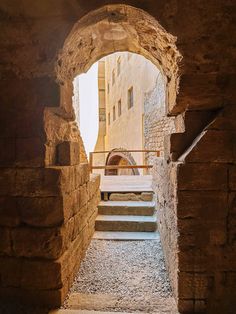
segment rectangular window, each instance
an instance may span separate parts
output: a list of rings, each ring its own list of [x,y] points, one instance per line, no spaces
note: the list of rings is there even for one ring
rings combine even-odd
[[[133,103],[133,87],[131,87],[128,91],[128,109],[132,108],[134,104]]]
[[[110,89],[109,82],[107,85],[107,93],[109,94]]]
[[[108,113],[108,125],[110,125],[110,113]]]
[[[115,81],[115,70],[113,70],[112,73],[112,85],[114,85]]]
[[[117,76],[119,76],[121,68],[121,63],[120,56],[117,60]]]
[[[115,106],[113,106],[113,121],[117,120],[116,119],[116,115]]]
[[[121,108],[121,100],[119,100],[118,103],[118,116],[121,116],[121,111],[122,113]]]

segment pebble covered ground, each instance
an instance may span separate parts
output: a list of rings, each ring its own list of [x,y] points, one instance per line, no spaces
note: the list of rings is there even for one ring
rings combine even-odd
[[[109,308],[109,310],[118,311],[123,309],[119,304],[126,304],[128,308],[126,310],[132,311],[133,307],[128,305],[136,302],[140,304],[140,310],[142,306],[149,312],[155,310],[156,301],[164,298],[173,299],[166,269],[162,250],[160,240],[130,241],[120,241],[92,240],[91,244],[81,265],[81,267],[72,287],[70,293],[94,294],[115,295],[118,301],[115,308]],[[102,310],[106,310],[106,304]],[[64,306],[67,307],[67,301]]]

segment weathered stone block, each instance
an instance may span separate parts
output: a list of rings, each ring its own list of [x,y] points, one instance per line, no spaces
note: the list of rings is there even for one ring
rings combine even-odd
[[[203,272],[208,271],[212,272],[216,270],[219,271],[225,271],[234,270],[236,266],[236,250],[229,245],[225,245],[223,246],[207,246],[199,248],[188,248],[185,250],[182,249],[178,254],[179,262],[179,268],[181,271],[196,272]]]
[[[180,272],[178,276],[179,276],[179,285],[178,283],[179,291],[179,296],[180,298],[191,299],[202,299],[206,298],[210,288],[212,288],[213,282],[213,278],[206,274],[202,273],[196,273]]]
[[[77,189],[73,191],[72,192],[63,194],[63,207],[64,217],[64,221],[68,221],[67,220],[78,212],[80,208],[80,191],[81,190]]]
[[[17,198],[17,207],[20,214],[20,218],[22,222],[28,225],[38,227],[48,227],[52,226],[59,225],[63,222],[64,218],[64,212],[66,210],[63,206],[63,197],[57,197],[51,196],[53,197],[23,197]]]
[[[76,166],[76,174],[75,172],[76,180],[76,188],[77,188],[82,185],[83,185],[89,181],[89,165],[87,163],[83,163],[78,166]]]
[[[14,193],[15,186],[15,182],[16,170],[12,168],[1,168],[0,185],[0,195],[4,196],[11,195]]]
[[[152,201],[153,199],[153,193],[143,192],[142,191],[140,198],[140,200],[145,201]]]
[[[60,187],[61,169],[50,168],[44,169],[42,168],[28,169],[21,168],[16,170],[16,186],[15,195],[20,196],[57,196],[60,192]]]
[[[234,246],[235,246],[236,242],[236,192],[233,192],[229,193],[229,206],[228,225],[228,230],[227,228],[228,234],[228,243]]]
[[[74,223],[73,234],[73,238],[75,239],[79,233],[80,233],[87,223],[88,204],[87,206],[87,204],[80,208],[78,212],[74,217]]]
[[[85,184],[81,186],[80,189],[79,200],[80,198],[80,206],[82,207],[86,205],[88,203],[89,197],[87,189],[87,184]]]
[[[225,219],[227,215],[227,208],[228,204],[227,203],[228,193],[219,191],[178,191],[177,194],[178,201],[177,206],[177,216],[180,218],[197,218],[207,220],[212,220],[212,219],[216,220]]]
[[[8,256],[12,254],[11,238],[10,233],[10,229],[6,228],[0,228],[0,255],[8,255]]]
[[[22,222],[28,225],[38,227],[48,227],[61,225],[64,222],[68,221],[73,215],[77,213],[80,207],[79,194],[79,190],[76,190],[69,193],[65,193],[60,196],[36,197],[17,197],[17,208]]]
[[[194,309],[194,300],[192,299],[183,299],[179,298],[178,301],[178,309],[180,313],[193,313]]]
[[[46,308],[50,307],[54,308],[56,307],[60,307],[64,300],[68,291],[67,287],[62,286],[64,288],[53,290],[41,290],[32,288],[28,289],[13,287],[8,287],[0,288],[0,293],[1,299],[11,302],[14,300],[14,313],[16,313],[20,307],[23,311],[22,307],[24,304],[26,305],[25,310],[29,313],[35,312],[35,306],[46,307]]]
[[[236,191],[236,165],[232,165],[234,166],[230,166],[229,169],[229,188],[234,191]]]
[[[18,168],[16,171],[16,184],[15,195],[20,196],[57,196],[63,193],[68,193],[75,190],[75,178],[76,168],[73,166],[66,167],[59,167],[37,168],[33,168],[29,169],[23,168]]]
[[[138,195],[134,193],[111,193],[109,197],[109,200],[114,201],[139,201],[139,195]]]
[[[197,248],[202,247],[204,248],[206,245],[211,246],[218,246],[223,245],[226,243],[227,239],[227,230],[225,226],[220,226],[218,230],[216,226],[212,226],[208,224],[204,227],[200,228],[199,226],[196,231],[196,227],[191,229],[190,226],[187,230],[187,227],[184,232],[180,230],[180,235],[178,239],[179,248],[181,249],[185,249],[189,247],[193,247]]]
[[[17,199],[13,197],[0,197],[0,217],[1,217],[0,221],[0,225],[3,226],[15,227],[15,226],[19,225],[20,221],[20,217],[19,212],[17,208]]]
[[[45,139],[43,138],[37,137],[29,138],[31,137],[27,138],[17,138],[16,141],[16,165],[18,166],[25,167],[23,166],[32,167],[39,167],[44,165],[45,161]]]
[[[187,73],[181,76],[180,89],[185,92],[178,95],[178,106],[185,108],[187,103],[191,103],[191,109],[198,108],[216,108],[216,104],[220,104],[223,103],[223,96],[221,92],[220,86],[218,86],[217,81],[218,77],[216,73]]]
[[[4,148],[0,150],[0,165],[6,167],[8,166],[12,166],[14,164],[16,156],[15,147],[15,138],[0,138],[0,147]]]
[[[1,277],[0,287],[19,287],[21,282],[22,268],[23,260],[9,257],[0,257],[0,279]]]
[[[41,229],[23,227],[21,228],[17,228],[12,231],[12,239],[13,251],[16,256],[21,257],[35,257],[33,258],[39,257],[51,259],[56,259],[61,255],[63,243],[62,234],[59,228],[39,228]]]
[[[236,129],[236,114],[235,105],[226,105],[217,117],[210,125],[208,128],[208,129],[221,130],[230,130],[235,131]]]
[[[52,261],[36,260],[24,259],[22,264],[21,281],[21,287],[26,289],[30,288],[43,290],[52,289],[60,289],[63,285],[61,276],[62,276],[61,272],[62,268],[61,262],[60,260]]]
[[[195,142],[187,153],[185,157],[185,161],[190,162],[216,162],[223,163],[232,162],[234,159],[234,146],[235,138],[232,132],[228,131],[214,130],[206,130],[202,135],[200,139]]]
[[[209,255],[203,247],[202,248],[198,248],[192,247],[193,248],[188,247],[187,249],[180,249],[182,250],[178,252],[179,270],[181,271],[192,272],[202,272],[206,271],[214,264],[213,257],[213,253]],[[206,260],[210,257],[211,258],[210,263]]]
[[[5,134],[22,137],[37,136],[41,136],[44,134],[43,111],[45,106],[58,106],[60,101],[59,87],[55,81],[55,80],[47,76],[27,79],[18,79],[14,78],[1,80],[0,86],[1,92],[0,99],[1,105],[0,133]],[[8,113],[3,115],[3,110]]]
[[[205,300],[196,300],[195,298],[194,303],[194,309],[195,313],[206,313],[207,307],[207,302],[206,298]]]
[[[12,78],[7,80],[2,80],[0,88],[3,91],[0,96],[1,103],[4,103],[5,105],[10,107],[15,104],[25,110],[27,107],[42,106],[40,107],[51,106],[58,106],[60,101],[60,93],[59,86],[54,79],[48,76],[40,77],[37,78],[23,79]],[[20,113],[19,109],[18,111],[19,115]],[[14,93],[12,92],[14,89]]]
[[[63,142],[58,144],[57,147],[57,163],[60,165],[66,166],[71,165],[76,165],[80,163],[80,144],[77,142],[65,141]]]
[[[98,174],[91,174],[90,177],[90,179],[87,185],[88,195],[89,193],[89,199],[91,199],[98,190],[100,186],[100,175]]]
[[[181,190],[227,190],[227,172],[228,170],[227,165],[222,164],[210,163],[189,163],[185,164],[178,164],[178,171],[177,175],[178,181],[178,189]]]

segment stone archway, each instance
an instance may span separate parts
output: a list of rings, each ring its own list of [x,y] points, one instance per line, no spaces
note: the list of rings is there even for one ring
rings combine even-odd
[[[140,53],[161,67],[167,79],[167,112],[174,115],[181,113],[175,120],[179,134],[173,134],[167,141],[167,155],[154,169],[159,177],[160,231],[173,289],[181,312],[199,312],[226,313],[234,311],[235,305],[235,248],[235,119],[235,50],[233,38],[235,34],[234,1],[184,1],[147,1],[125,0],[123,5],[100,6],[107,4],[105,0],[56,1],[38,1],[28,0],[9,4],[9,0],[2,0],[0,5],[2,34],[1,47],[1,104],[0,108],[1,148],[1,217],[0,274],[1,278],[0,289],[1,298],[9,296],[15,301],[18,296],[22,302],[52,305],[61,305],[92,234],[96,203],[91,203],[91,198],[98,196],[99,181],[89,178],[88,166],[78,128],[74,122],[71,101],[73,76],[87,70],[90,64],[105,53],[124,50]],[[185,60],[181,67],[181,83],[178,91],[178,64],[181,58],[176,48],[175,39],[169,32],[178,37],[178,45]],[[218,117],[209,118],[209,111],[219,107],[223,109]],[[128,6],[129,3],[147,11]],[[92,215],[87,217],[89,211],[94,206]],[[106,38],[99,36],[108,32]],[[161,27],[155,18],[166,28]],[[91,31],[94,25],[97,31]]]
[[[72,104],[73,84],[72,84],[74,77],[88,70],[92,64],[104,56],[119,51],[127,51],[139,54],[145,57],[158,67],[162,73],[166,84],[165,88],[166,92],[165,103],[166,112],[171,112],[175,105],[179,86],[179,64],[182,58],[175,44],[176,38],[167,32],[151,15],[140,9],[122,4],[124,5],[108,5],[100,8],[89,13],[83,17],[76,23],[67,37],[61,50],[59,51],[55,65],[55,75],[60,88],[60,108],[46,108],[45,113],[46,150],[46,159],[49,163],[57,162],[61,144],[62,138],[70,143],[79,142],[80,162],[87,163],[87,159],[78,128],[74,122],[74,113]],[[168,265],[171,274],[170,278],[175,295],[177,295],[177,268],[173,268],[173,265]],[[70,278],[67,283],[68,288],[80,261],[73,261],[73,270],[67,269],[70,274]],[[83,189],[80,193],[81,198],[86,198],[87,189]],[[75,149],[70,144],[66,151],[70,154]],[[92,215],[89,225],[93,226],[96,215]],[[177,236],[172,244],[174,250],[176,250]],[[167,265],[171,258],[167,252]],[[87,241],[83,249],[85,251],[89,241]],[[66,260],[62,260],[63,268],[66,264]],[[93,186],[89,181],[86,185]],[[169,242],[164,244],[168,246]],[[92,232],[91,228],[88,232]],[[64,276],[61,272],[60,276]]]
[[[111,151],[108,155],[106,159],[106,165],[118,165],[122,163],[124,165],[136,165],[136,163],[131,153],[127,152],[115,152],[121,150],[119,151],[125,150],[121,148],[119,149],[115,149]],[[123,172],[120,172],[116,169],[114,169],[109,170],[105,170],[105,175],[116,175],[123,174]],[[138,169],[131,169],[125,174],[134,175],[139,175],[139,173]]]
[[[162,71],[167,80],[167,84],[166,89],[167,93],[166,102],[166,109],[168,113],[174,107],[179,86],[179,64],[182,58],[175,44],[176,38],[167,32],[151,15],[140,9],[126,5],[114,5],[105,6],[97,10],[91,12],[79,20],[74,26],[67,38],[61,51],[58,56],[55,69],[58,82],[62,87],[62,106],[68,109],[68,98],[66,98],[67,102],[65,102],[64,94],[68,95],[72,93],[71,86],[71,82],[75,76],[87,71],[93,63],[105,56],[114,52],[121,51],[127,51],[139,54],[147,58]]]
[[[58,55],[55,67],[55,74],[61,90],[61,96],[60,109],[67,120],[73,121],[74,117],[72,102],[73,88],[72,82],[75,76],[87,71],[94,62],[107,55],[119,51],[127,51],[139,54],[151,61],[162,73],[165,80],[166,88],[165,107],[167,112],[171,112],[176,104],[176,99],[179,88],[179,65],[182,58],[175,44],[176,38],[170,34],[160,25],[156,19],[146,12],[140,9],[126,5],[117,5],[107,5],[91,12],[80,19],[74,26],[65,41],[63,46]],[[177,295],[177,269],[172,269],[171,278],[173,289]],[[51,124],[49,119],[45,119],[45,125]],[[84,152],[82,140],[79,149]],[[174,245],[176,247],[177,239],[176,237]],[[78,135],[79,137],[79,130],[77,130]],[[86,154],[82,153],[82,157]],[[83,160],[86,160],[86,156]]]

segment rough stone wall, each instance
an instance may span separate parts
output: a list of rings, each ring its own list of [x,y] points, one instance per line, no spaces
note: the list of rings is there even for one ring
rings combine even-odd
[[[94,221],[97,214],[97,209],[99,182],[99,177],[93,177],[89,179],[88,164],[81,165],[30,169],[28,168],[14,170],[9,168],[2,170],[1,183],[1,223],[0,233],[1,237],[0,254],[0,275],[1,279],[0,290],[1,297],[8,297],[18,301],[44,305],[59,306],[64,299],[92,236],[94,228]],[[5,183],[13,180],[11,171],[15,171],[15,189],[10,192],[4,191]]]
[[[156,157],[155,154],[151,153],[146,154],[147,162],[149,164],[153,164],[153,168],[150,171],[153,177],[153,186],[157,200],[158,228],[161,235],[161,239],[167,263],[166,265],[168,269],[170,279],[175,297],[178,298],[178,283],[176,273],[176,269],[178,269],[177,243],[178,235],[177,225],[175,215],[173,215],[173,210],[175,206],[176,199],[175,195],[176,181],[174,174],[174,166],[169,166],[164,156],[165,137],[175,132],[174,117],[168,117],[166,114],[166,94],[165,81],[162,74],[159,72],[156,81],[155,87],[145,96],[144,109],[144,130],[145,148],[152,150],[160,150],[160,157]]]
[[[170,282],[171,282],[172,290],[177,301],[178,299],[178,280],[177,276],[178,264],[178,240],[179,234],[177,225],[176,206],[177,199],[176,198],[176,171],[175,164],[168,163],[165,158],[161,157],[156,159],[152,171],[155,194],[157,195],[157,205],[158,225],[158,229],[161,236],[161,240],[166,262],[166,266],[168,270]]]
[[[234,243],[235,215],[235,107],[236,92],[235,85],[236,77],[235,66],[236,62],[235,45],[235,1],[228,0],[210,1],[200,0],[196,2],[179,0],[121,1],[126,4],[137,6],[138,10],[120,5],[115,7],[110,6],[84,20],[81,26],[77,25],[64,53],[58,56],[68,35],[75,23],[84,15],[108,3],[102,0],[80,1],[34,1],[28,0],[20,3],[16,0],[2,0],[0,4],[1,13],[0,18],[1,28],[0,37],[1,71],[0,94],[0,138],[1,144],[0,157],[1,173],[5,178],[1,186],[1,197],[9,201],[4,201],[1,207],[1,218],[7,212],[11,213],[11,219],[17,221],[17,212],[14,205],[15,198],[29,196],[35,184],[30,180],[37,168],[42,169],[45,164],[45,151],[48,145],[44,129],[44,110],[46,106],[59,107],[60,100],[66,116],[71,107],[70,102],[64,100],[64,91],[59,98],[59,89],[56,80],[55,61],[62,70],[59,76],[62,88],[66,86],[69,72],[72,80],[79,68],[85,69],[105,54],[118,50],[127,50],[140,53],[162,66],[168,81],[168,113],[174,115],[188,110],[203,111],[232,106],[226,122],[221,117],[217,118],[217,126],[203,134],[200,141],[196,143],[201,156],[200,160],[172,162],[169,154],[165,163],[167,169],[173,169],[173,175],[179,183],[177,191],[173,186],[179,199],[173,203],[167,198],[167,204],[165,224],[168,231],[164,248],[167,259],[167,264],[178,286],[176,297],[181,312],[235,313],[234,287],[236,282],[235,247]],[[37,267],[36,259],[14,257],[3,259],[12,254],[9,249],[10,235],[9,229],[3,226],[1,245],[4,279],[1,283],[1,295],[20,292],[29,298],[35,290],[30,286],[38,284],[37,297],[48,294],[48,274],[42,276],[45,268]],[[66,264],[60,258],[53,268],[51,260],[48,265],[54,282],[64,273],[73,274],[72,268],[66,270]],[[40,178],[35,182],[43,182],[44,191],[47,186],[52,187],[54,180],[46,180],[39,170]],[[223,193],[227,192],[227,203],[214,201]],[[181,237],[184,241],[193,240],[187,249],[181,248]],[[50,290],[50,299],[52,303],[55,291],[57,305],[59,290]],[[196,195],[194,205],[187,196],[187,190]],[[218,216],[217,221],[221,235],[217,236],[213,221]],[[199,219],[187,219],[192,209],[195,216],[200,213]],[[163,185],[170,181],[170,172],[166,171],[167,177],[163,176]],[[171,263],[179,249],[177,267]],[[181,214],[181,208],[186,209],[185,219],[176,216]],[[96,37],[93,29],[95,21],[101,21],[96,29]],[[144,9],[156,19],[159,23],[139,9]],[[24,194],[15,194],[15,188],[18,192],[24,186]],[[33,262],[35,267],[29,272],[29,261]],[[179,67],[180,56],[178,49],[183,57],[180,72]],[[233,157],[228,159],[228,151],[234,150]],[[205,147],[200,148],[204,140],[209,140]],[[219,140],[226,130],[227,135],[223,140]],[[70,126],[71,118],[63,118]],[[167,240],[172,235],[174,229],[173,242]],[[205,239],[200,241],[201,234],[206,234]],[[18,181],[23,176],[26,184]],[[186,128],[185,133],[191,133],[191,129]],[[212,193],[212,197],[203,198],[208,194]],[[42,258],[37,258],[41,267]],[[217,129],[221,132],[216,134],[212,134]],[[206,153],[212,153],[210,160]],[[58,179],[54,186],[58,187]],[[204,223],[209,219],[212,223]],[[65,288],[60,281],[59,286]],[[178,241],[179,248],[174,243]],[[180,75],[180,84],[177,90]]]
[[[36,303],[40,305],[59,306],[65,297],[94,231],[94,223],[97,212],[97,205],[100,197],[98,176],[89,177],[88,165],[81,138],[75,122],[73,112],[67,112],[60,106],[59,89],[56,83],[48,77],[26,79],[6,78],[0,84],[1,93],[0,100],[4,105],[0,109],[1,146],[0,161],[0,293],[1,300],[7,298],[16,302]]]
[[[89,177],[89,169],[84,156],[79,133],[72,119],[65,119],[64,111],[57,107],[44,109],[44,115],[39,116],[32,121],[28,121],[24,118],[29,112],[26,106],[25,110],[16,114],[17,124],[8,125],[10,138],[0,138],[6,149],[1,152],[0,201],[0,244],[0,296],[24,302],[31,302],[43,305],[59,306],[64,299],[93,233],[98,201],[100,196],[99,187],[99,176]],[[19,92],[20,99],[25,99],[24,106],[29,105],[29,109],[33,107],[33,100],[37,99],[38,84],[32,90],[28,87],[27,91]],[[5,114],[17,109],[12,106],[8,108],[4,108]],[[12,101],[8,98],[4,99],[4,95],[2,92],[1,100]],[[39,99],[44,96],[39,88]],[[30,117],[33,118],[35,113],[30,111]],[[16,126],[20,132],[15,133]],[[17,82],[19,87],[21,82]]]
[[[177,223],[179,235],[178,242],[178,258],[179,262],[178,285],[178,293],[180,309],[183,312],[190,312],[193,308],[195,312],[220,313],[231,313],[235,311],[234,301],[236,296],[235,289],[235,258],[236,254],[235,239],[235,178],[236,126],[236,111],[234,106],[228,106],[202,131],[193,143],[180,158],[176,169],[177,183],[176,189],[178,202],[176,203]]]
[[[169,134],[174,133],[175,128],[174,123],[174,117],[167,117],[166,112],[166,94],[165,81],[160,71],[156,80],[155,86],[150,92],[146,93],[144,103],[144,133],[145,149],[156,150],[161,150],[161,157],[164,153],[164,140],[165,136]]]

